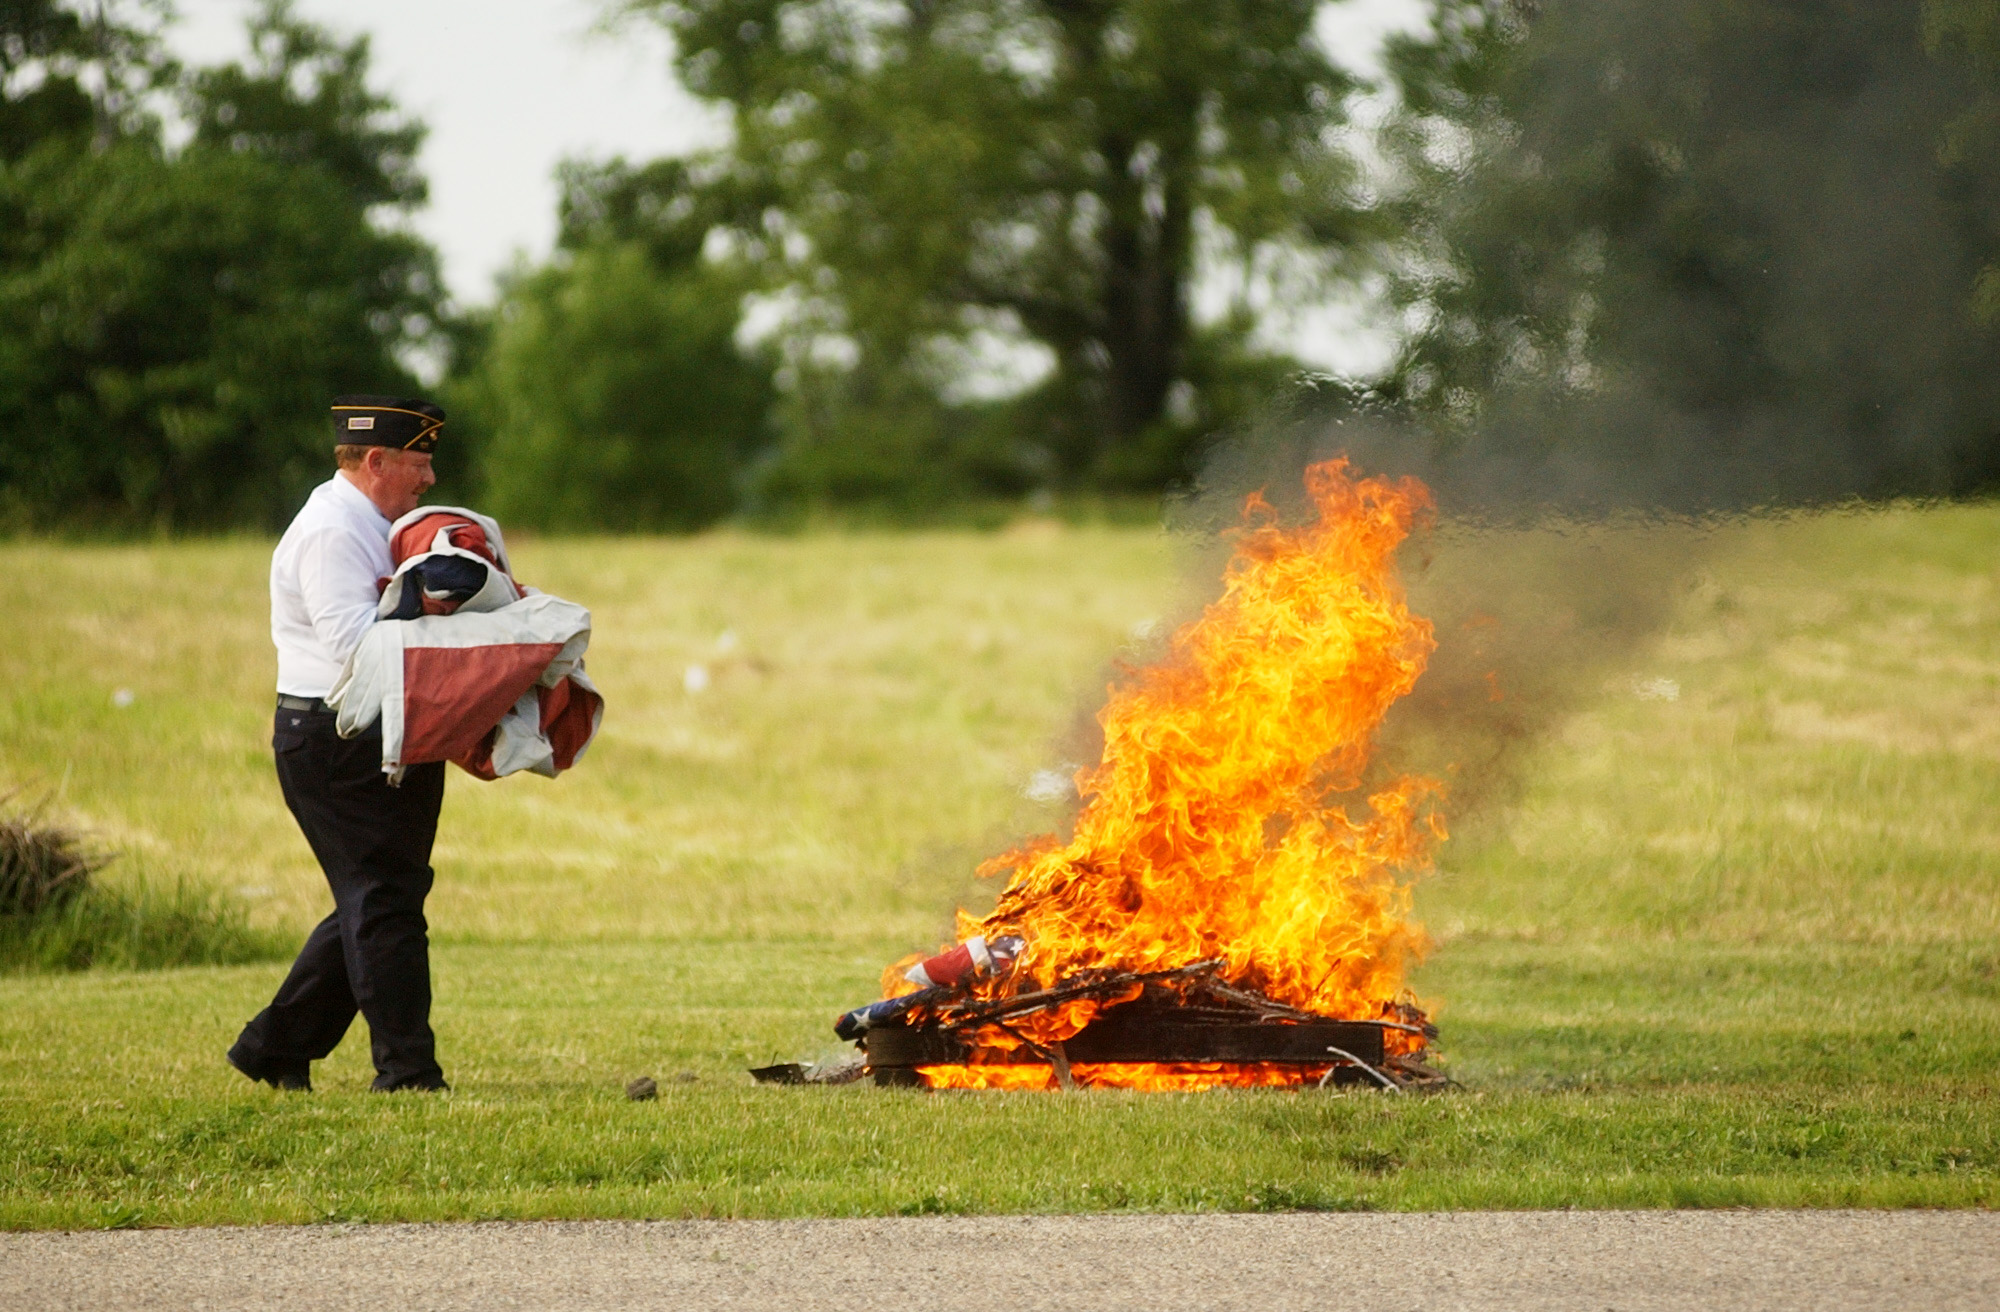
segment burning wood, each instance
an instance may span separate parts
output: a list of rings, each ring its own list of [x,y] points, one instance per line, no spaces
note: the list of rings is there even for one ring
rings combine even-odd
[[[1077,777],[1083,805],[1068,841],[1047,835],[984,863],[980,872],[1009,880],[989,916],[960,915],[960,943],[933,959],[901,961],[884,973],[885,1000],[842,1017],[838,1032],[865,1045],[872,1068],[934,1087],[1041,1087],[1086,1084],[1173,1089],[1367,1079],[1392,1086],[1438,1079],[1422,1059],[1434,1030],[1404,987],[1405,968],[1426,946],[1402,876],[1423,870],[1446,831],[1434,808],[1441,786],[1420,776],[1387,777],[1361,798],[1375,731],[1391,705],[1413,687],[1435,646],[1429,622],[1409,612],[1392,564],[1395,551],[1430,506],[1419,483],[1355,477],[1343,459],[1306,470],[1316,521],[1288,528],[1258,495],[1248,499],[1221,597],[1171,638],[1165,658],[1115,686],[1099,719],[1106,739],[1101,763]]]
[[[1058,988],[987,1000],[964,988],[934,988],[843,1016],[838,1029],[861,1044],[878,1083],[950,1088],[1031,1088],[1093,1086],[1194,1089],[1227,1085],[1378,1084],[1392,1088],[1443,1083],[1443,1076],[1421,1062],[1424,1047],[1438,1032],[1412,1004],[1398,1004],[1395,1017],[1348,1021],[1315,1015],[1220,981],[1221,961],[1212,961],[1170,972],[1116,972]],[[1070,1038],[1041,1043],[1022,1032],[1028,1017],[1090,997],[1109,1004]]]

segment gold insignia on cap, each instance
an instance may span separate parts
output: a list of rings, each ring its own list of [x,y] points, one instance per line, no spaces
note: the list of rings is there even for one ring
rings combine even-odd
[[[430,454],[435,448],[438,433],[445,421],[445,414],[427,401],[403,398],[350,395],[335,398],[333,407],[337,443],[366,443]]]

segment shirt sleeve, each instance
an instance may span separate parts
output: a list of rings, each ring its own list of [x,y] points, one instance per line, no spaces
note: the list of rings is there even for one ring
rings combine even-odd
[[[375,619],[378,600],[376,567],[367,549],[350,533],[330,527],[314,533],[299,546],[298,569],[300,593],[314,633],[336,662],[345,662]]]

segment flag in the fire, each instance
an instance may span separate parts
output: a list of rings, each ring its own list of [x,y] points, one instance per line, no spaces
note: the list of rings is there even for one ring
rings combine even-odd
[[[936,986],[952,986],[1009,969],[1023,946],[1023,940],[1017,936],[1001,936],[989,941],[983,936],[975,935],[946,952],[927,959],[909,968],[904,977],[921,988]]]
[[[843,1014],[836,1020],[834,1028],[836,1035],[843,1040],[851,1042],[859,1041],[871,1027],[898,1019],[913,1008],[942,995],[945,991],[940,988],[907,994],[897,998],[881,1000],[855,1009]]]
[[[942,996],[958,986],[1010,969],[1024,945],[1018,936],[1002,936],[989,941],[982,936],[975,936],[946,951],[907,968],[902,977],[918,987],[916,991],[857,1008],[838,1017],[834,1032],[845,1041],[857,1041],[873,1025],[900,1018],[913,1007]]]

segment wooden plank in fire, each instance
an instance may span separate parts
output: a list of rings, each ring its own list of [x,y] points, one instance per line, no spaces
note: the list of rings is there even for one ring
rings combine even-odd
[[[1067,1064],[1194,1062],[1327,1064],[1329,1048],[1338,1048],[1374,1066],[1384,1061],[1384,1033],[1379,1024],[1326,1020],[1270,1025],[1251,1019],[1230,1025],[1207,1017],[1179,1016],[1173,1008],[1130,1005],[1107,1010],[1063,1044]],[[967,1027],[885,1025],[870,1029],[864,1040],[871,1068],[963,1064],[974,1049]],[[1040,1064],[1047,1057],[1029,1047],[1009,1055],[1012,1062]]]

